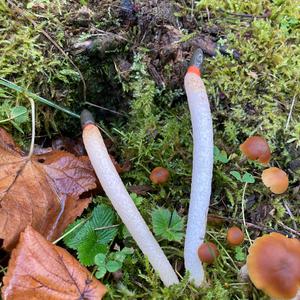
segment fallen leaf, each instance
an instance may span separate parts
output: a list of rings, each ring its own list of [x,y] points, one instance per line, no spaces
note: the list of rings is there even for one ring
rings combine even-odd
[[[8,266],[8,270],[3,280],[4,284],[2,291],[3,300],[21,300],[25,299],[54,300],[74,300],[76,299],[97,300],[102,298],[106,292],[106,287],[100,282],[93,278],[90,272],[85,268],[63,248],[56,246],[52,244],[30,226],[27,226],[25,232],[21,233],[20,240],[16,248],[12,251],[12,255]]]
[[[68,152],[60,151],[54,151],[40,155],[33,155],[30,160],[17,148],[9,135],[1,130],[0,133],[0,239],[3,239],[3,247],[7,250],[12,250],[18,241],[19,235],[28,225],[30,225],[49,240],[53,240],[60,236],[64,229],[80,215],[90,202],[90,198],[80,199],[80,196],[87,191],[96,187],[95,183],[96,179],[92,168],[87,157],[82,157],[78,158]]]

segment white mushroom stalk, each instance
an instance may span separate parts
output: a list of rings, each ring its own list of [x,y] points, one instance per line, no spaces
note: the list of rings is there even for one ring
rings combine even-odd
[[[139,212],[127,191],[112,162],[105,145],[100,132],[94,124],[93,118],[90,112],[86,110],[84,110],[81,115],[81,119],[83,130],[83,139],[85,147],[91,162],[103,189],[123,222],[145,256],[147,256],[149,261],[155,270],[159,275],[165,286],[169,286],[179,282],[176,274],[170,263],[152,234]]]
[[[200,77],[200,66],[203,60],[203,52],[199,48],[194,54],[187,72],[184,79],[184,83],[188,101],[191,117],[193,136],[193,166],[192,175],[191,196],[189,208],[186,235],[184,249],[185,269],[190,272],[190,278],[196,286],[200,286],[204,279],[204,271],[200,260],[198,256],[198,248],[203,243],[206,231],[207,216],[210,200],[213,165],[213,134],[212,121],[210,107],[205,87],[203,82]]]

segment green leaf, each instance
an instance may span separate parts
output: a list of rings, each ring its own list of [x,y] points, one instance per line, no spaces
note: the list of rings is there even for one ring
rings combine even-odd
[[[105,263],[107,255],[103,253],[100,253],[96,255],[94,259],[95,264],[100,267],[101,266],[105,266]]]
[[[21,124],[27,121],[28,119],[28,111],[26,107],[22,106],[17,106],[12,108],[10,114],[13,119],[17,124]]]
[[[116,235],[118,230],[117,228],[110,228],[98,230],[101,228],[110,226],[115,224],[116,219],[116,215],[114,211],[109,207],[105,205],[98,205],[93,211],[91,220],[89,222],[95,231],[97,235],[98,239],[98,241],[102,243],[102,244],[106,244],[112,241]]]
[[[221,151],[217,148],[219,147],[214,146],[214,159],[216,162],[219,161],[225,164],[230,160],[227,155],[227,153],[223,150]]]
[[[132,248],[125,247],[120,251],[126,255],[130,255],[134,253],[134,249]]]
[[[122,264],[122,263],[118,261],[112,260],[111,260],[107,262],[106,265],[106,269],[110,272],[115,272],[119,270],[120,268],[121,270]]]
[[[91,218],[86,221],[86,223],[66,236],[64,239],[65,244],[72,249],[77,250],[77,254],[78,258],[83,265],[89,266],[93,264],[95,256],[99,253],[107,253],[107,246],[115,237],[117,233],[118,229],[116,228],[104,228],[114,225],[116,218],[114,211],[109,207],[105,205],[99,205],[93,209]],[[81,219],[76,221],[67,228],[66,233],[70,230],[77,224],[84,219]]]
[[[242,178],[240,173],[236,171],[230,171],[230,174],[238,180],[238,181],[243,182]]]
[[[88,233],[90,229],[90,226],[88,226],[82,225],[81,227],[76,230],[72,231],[71,233],[64,237],[63,241],[68,247],[74,250],[76,250],[80,244],[85,238],[85,237]],[[84,219],[79,219],[69,225],[65,231],[65,233],[66,233],[74,228],[77,224],[81,223]]]
[[[154,232],[156,235],[161,237],[170,241],[180,241],[183,237],[184,219],[179,216],[176,211],[171,212],[167,209],[161,208],[159,208],[152,211],[152,223]]]
[[[125,260],[126,256],[126,254],[125,254],[120,251],[119,251],[115,253],[114,254],[115,261],[116,260],[120,262],[123,262]]]
[[[105,267],[102,267],[98,269],[95,274],[96,278],[99,279],[103,278],[107,271]]]
[[[136,206],[140,206],[142,203],[144,199],[143,197],[139,196],[135,193],[130,193],[130,195],[132,199]]]
[[[248,183],[254,183],[255,181],[254,177],[249,173],[247,172],[243,175],[242,180],[243,182]]]
[[[100,253],[104,254],[108,252],[108,248],[107,245],[102,244],[97,240],[97,236],[95,235],[93,231],[90,231],[85,240],[79,245],[77,249],[78,253],[78,258],[81,263],[86,266],[90,266],[94,264],[94,260],[96,255]]]

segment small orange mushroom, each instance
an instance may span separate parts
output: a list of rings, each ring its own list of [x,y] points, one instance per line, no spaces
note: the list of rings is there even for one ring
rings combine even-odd
[[[242,230],[238,227],[234,226],[230,228],[229,227],[227,234],[227,240],[228,244],[232,246],[236,246],[241,245],[244,241],[244,234]]]
[[[272,168],[265,169],[262,173],[262,180],[265,185],[265,186],[269,187],[272,192],[276,194],[280,194],[283,193],[287,190],[289,182],[288,181],[288,175],[282,170],[276,167],[270,167]]]
[[[212,264],[219,255],[219,252],[216,245],[214,243],[210,242],[205,242],[207,243],[203,243],[198,249],[198,255],[201,261],[208,264]]]
[[[276,299],[290,299],[295,297],[300,286],[300,241],[293,238],[288,238],[281,234],[277,233],[272,233],[256,239],[249,249],[249,254],[247,258],[247,265],[249,276],[254,285],[259,289],[261,289],[269,296]]]
[[[265,164],[269,163],[269,162],[271,158],[271,154],[269,146],[267,142],[263,137],[259,136],[252,136],[248,138],[247,138],[245,142],[244,143],[240,145],[240,149],[242,152],[248,159],[253,160],[258,160],[260,163]]]
[[[162,184],[166,183],[169,179],[170,175],[168,170],[166,168],[160,167],[155,167],[151,172],[150,176],[150,180],[155,184]]]

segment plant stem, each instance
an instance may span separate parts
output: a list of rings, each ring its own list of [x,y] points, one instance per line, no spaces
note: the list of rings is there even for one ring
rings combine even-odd
[[[252,245],[252,241],[251,239],[248,231],[246,222],[245,217],[245,194],[247,186],[247,184],[246,182],[243,189],[242,198],[242,216],[244,229],[245,231],[250,244],[251,245]]]
[[[0,77],[0,85],[2,85],[14,90],[18,92],[21,92],[25,94],[35,100],[39,102],[47,105],[61,111],[70,115],[73,117],[78,118],[80,118],[81,117],[77,114],[65,108],[60,106],[53,102],[37,95],[29,91],[24,88],[17,85],[5,79]]]
[[[28,154],[27,159],[30,159],[32,155],[34,150],[35,134],[35,105],[34,101],[30,98],[29,99],[31,106],[32,117],[31,115],[32,122],[32,127],[31,142],[30,149]]]

